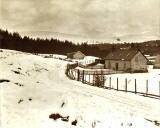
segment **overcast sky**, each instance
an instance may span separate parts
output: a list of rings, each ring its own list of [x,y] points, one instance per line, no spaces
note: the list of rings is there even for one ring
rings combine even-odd
[[[7,29],[13,31],[29,33],[35,32],[34,35],[39,35],[39,31],[47,32],[56,32],[74,35],[81,37],[85,37],[89,39],[112,41],[119,37],[123,41],[130,41],[145,40],[156,39],[160,37],[160,0],[1,0],[1,20],[0,24],[1,28]]]

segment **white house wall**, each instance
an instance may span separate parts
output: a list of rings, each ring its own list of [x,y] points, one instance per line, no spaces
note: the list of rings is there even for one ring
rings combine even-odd
[[[133,58],[131,61],[131,69],[134,70],[147,70],[147,60],[139,51]]]
[[[160,55],[157,55],[154,66],[154,68],[160,68]]]
[[[73,55],[74,60],[75,59],[84,59],[85,55],[81,54],[83,53],[77,52]]]
[[[118,63],[118,70],[123,71],[128,69],[132,67],[131,66],[130,61],[116,60],[105,60],[105,68],[110,69],[116,70],[116,63]],[[110,67],[109,65],[110,62]]]

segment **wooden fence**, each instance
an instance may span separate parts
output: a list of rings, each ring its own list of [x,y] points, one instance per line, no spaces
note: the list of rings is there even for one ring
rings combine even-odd
[[[139,94],[144,96],[156,98],[160,99],[160,80],[158,83],[156,90],[151,90],[149,87],[149,80],[143,81],[143,83],[141,85],[139,84],[137,79],[127,80],[127,78],[126,77],[123,81],[122,78],[117,78],[119,77],[114,78],[107,75],[118,73],[116,71],[112,71],[108,70],[104,71],[103,70],[95,71],[91,71],[79,70],[72,68],[70,69],[68,69],[68,71],[67,75],[70,79],[80,81],[85,84],[92,85],[90,86],[95,86],[106,89],[111,89],[119,91],[135,93],[135,94]]]

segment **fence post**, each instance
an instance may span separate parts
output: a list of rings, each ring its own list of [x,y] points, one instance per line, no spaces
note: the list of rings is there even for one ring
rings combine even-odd
[[[92,81],[94,87],[94,73],[93,75],[93,83]]]
[[[89,74],[89,85],[90,83],[90,72]]]
[[[103,85],[105,88],[105,75],[103,73]]]
[[[74,75],[75,81],[77,79],[76,76],[76,70],[74,68]]]
[[[76,81],[78,77],[77,74],[78,76],[76,69],[75,72],[75,79]]]
[[[136,78],[135,80],[135,95],[137,92],[137,84],[136,86],[137,82],[136,84]]]
[[[84,82],[84,71],[83,69],[82,81],[83,84]]]
[[[118,90],[118,77],[117,79],[117,92]]]
[[[86,75],[84,71],[84,84],[86,80]]]
[[[68,63],[67,65],[66,73],[68,76],[69,68]]]
[[[125,80],[125,90],[127,93],[127,77]]]
[[[148,93],[148,80],[146,80],[146,97]]]
[[[101,71],[100,74],[101,72],[100,79],[100,83],[102,80],[102,69]]]
[[[160,80],[159,82],[159,97],[160,95]]]
[[[110,84],[109,85],[111,90],[111,78],[110,76],[109,82]]]
[[[102,85],[104,88],[104,74],[102,69],[101,72],[101,80],[103,85]]]
[[[78,68],[77,73],[78,74],[77,81],[81,80],[80,79],[80,72]]]
[[[69,69],[69,74],[71,77],[71,69]]]

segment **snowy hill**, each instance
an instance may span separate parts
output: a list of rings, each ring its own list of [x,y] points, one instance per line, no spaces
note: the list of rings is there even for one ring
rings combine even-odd
[[[160,121],[160,101],[158,100],[127,93],[119,92],[93,87],[87,85],[83,85],[82,83],[68,79],[65,75],[65,71],[67,62],[61,60],[50,58],[43,58],[43,57],[25,53],[7,50],[2,50],[0,53],[0,91],[1,97],[0,101],[1,105],[0,107],[1,111],[0,115],[1,119],[0,127],[3,128],[73,128],[134,128],[156,128],[157,126],[152,122],[147,120]]]

